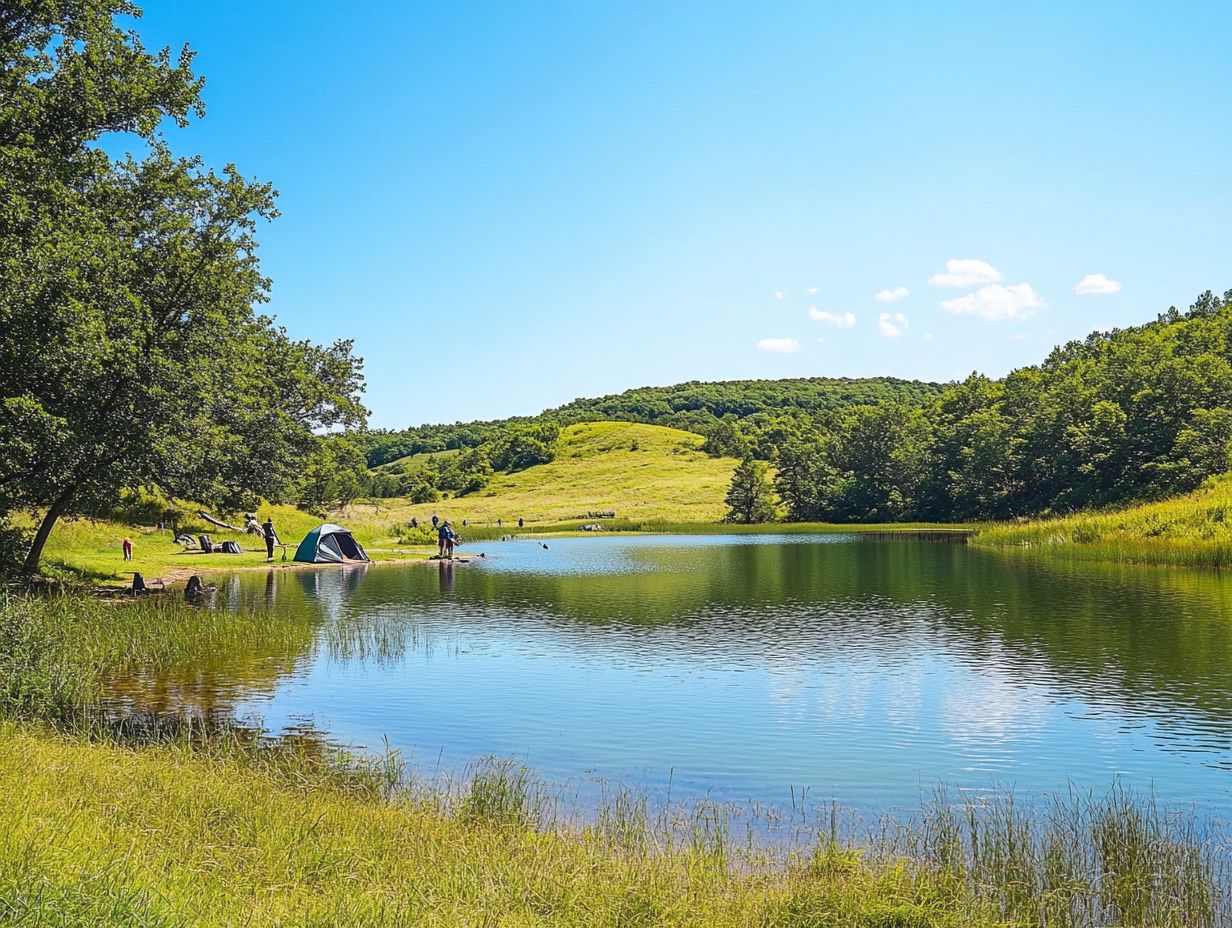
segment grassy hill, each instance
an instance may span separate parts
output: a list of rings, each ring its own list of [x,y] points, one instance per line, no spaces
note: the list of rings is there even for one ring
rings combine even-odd
[[[487,487],[477,493],[433,503],[415,504],[399,499],[350,507],[347,512],[365,522],[378,518],[407,522],[413,515],[424,521],[436,513],[460,523],[463,518],[474,524],[494,524],[499,517],[508,527],[521,517],[529,523],[551,523],[586,517],[587,512],[614,511],[619,519],[685,522],[716,522],[726,512],[723,501],[736,460],[710,457],[699,450],[703,439],[695,434],[665,427],[623,422],[595,422],[572,425],[562,430],[555,461],[516,473],[496,475]]]
[[[479,493],[419,506],[400,499],[355,504],[328,517],[349,527],[374,557],[394,556],[400,528],[415,514],[426,523],[434,512],[460,523],[464,518],[474,525],[494,525],[499,517],[511,528],[520,516],[530,524],[556,523],[582,517],[592,511],[615,511],[619,518],[640,521],[717,522],[726,511],[723,501],[736,461],[710,457],[698,450],[703,439],[695,434],[658,426],[606,422],[574,425],[563,430],[555,461],[512,474],[499,474]],[[264,545],[258,538],[218,530],[187,510],[179,529],[193,535],[208,533],[215,542],[233,539],[245,550],[239,555],[184,553],[173,541],[171,531],[104,520],[77,519],[62,521],[54,530],[45,553],[47,570],[103,582],[128,582],[134,570],[151,579],[175,570],[257,566],[265,563]],[[323,519],[290,506],[260,506],[259,520],[272,516],[283,541],[294,545]],[[134,542],[134,562],[123,562],[120,543],[125,536]],[[397,467],[423,466],[429,454],[414,462],[404,459]],[[428,550],[398,545],[397,553],[420,554]]]
[[[704,433],[726,416],[741,420],[783,416],[805,417],[887,402],[921,403],[940,394],[944,385],[889,377],[867,378],[810,378],[705,382],[693,381],[665,387],[642,387],[603,397],[578,399],[535,416],[444,424],[428,424],[397,431],[375,431],[353,436],[372,468],[442,448],[472,447],[491,440],[512,426],[548,422],[563,426],[599,421],[634,422]]]
[[[1069,559],[1183,566],[1232,566],[1232,475],[1213,478],[1197,491],[1167,500],[1096,512],[1084,512],[1069,516],[994,525],[980,531],[973,542],[987,546],[1027,549]]]

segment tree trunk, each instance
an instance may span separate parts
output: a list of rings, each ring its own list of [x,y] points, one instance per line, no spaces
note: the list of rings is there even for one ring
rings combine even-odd
[[[65,511],[75,492],[76,486],[64,491],[51,505],[43,518],[23,564],[22,572],[28,576],[37,575],[43,551],[52,529],[60,516]]]

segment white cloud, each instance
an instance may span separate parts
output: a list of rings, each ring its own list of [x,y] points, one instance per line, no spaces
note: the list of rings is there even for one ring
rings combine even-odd
[[[801,351],[800,343],[795,338],[786,338],[778,337],[776,338],[764,338],[757,342],[757,348],[765,352],[787,354],[796,353]]]
[[[816,286],[810,286],[806,288],[808,295],[815,295],[818,291],[819,288]]]
[[[901,313],[881,313],[878,319],[878,329],[881,335],[886,338],[898,338],[904,334],[909,325],[907,317]]]
[[[1009,286],[989,285],[965,296],[940,302],[941,307],[951,313],[961,315],[974,315],[988,320],[1023,319],[1030,317],[1034,310],[1048,305],[1027,282]]]
[[[810,307],[809,314],[812,319],[842,329],[853,328],[857,320],[853,313],[849,312],[841,313],[833,313],[823,310],[819,310],[815,307]]]
[[[1117,293],[1121,288],[1121,282],[1110,279],[1103,274],[1088,274],[1074,286],[1074,293],[1088,295],[1099,295]]]
[[[962,288],[997,282],[1003,279],[1001,272],[983,260],[975,259],[948,259],[945,271],[934,274],[929,280],[929,285],[945,287]]]
[[[783,300],[785,295],[784,292],[780,290],[776,290],[774,293],[774,298],[777,300]]]
[[[884,289],[878,292],[874,295],[874,299],[881,302],[893,303],[903,299],[909,296],[909,291],[907,287],[900,286],[893,289]]]

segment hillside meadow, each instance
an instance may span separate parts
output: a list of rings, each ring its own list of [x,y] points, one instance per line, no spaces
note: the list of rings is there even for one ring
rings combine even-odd
[[[528,523],[558,523],[586,518],[588,512],[614,512],[619,520],[712,523],[720,521],[725,513],[724,498],[736,463],[735,459],[710,457],[700,450],[704,438],[693,433],[660,426],[621,422],[590,422],[568,426],[561,431],[554,461],[511,474],[495,474],[485,489],[461,497],[419,504],[397,499],[349,506],[345,514],[362,524],[380,520],[406,523],[413,516],[423,522],[435,513],[459,523],[463,520],[482,525],[495,525],[498,519],[512,529],[520,517]]]

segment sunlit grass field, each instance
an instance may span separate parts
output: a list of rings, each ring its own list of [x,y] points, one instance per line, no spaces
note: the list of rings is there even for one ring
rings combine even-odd
[[[620,520],[710,524],[721,520],[725,512],[724,498],[737,462],[733,459],[713,458],[701,451],[702,437],[688,432],[658,426],[619,422],[594,422],[570,426],[562,430],[555,461],[512,474],[497,474],[485,489],[454,499],[416,505],[403,500],[386,500],[378,507],[357,504],[347,511],[362,523],[379,516],[405,522],[415,515],[422,522],[435,513],[453,520],[494,525],[500,518],[506,528],[514,528],[519,517],[530,523],[557,523],[586,518],[586,513],[613,511]]]
[[[197,549],[187,551],[174,541],[171,527],[162,530],[110,521],[79,518],[61,520],[53,530],[44,554],[44,569],[51,574],[106,584],[130,582],[134,571],[141,573],[148,582],[172,571],[232,569],[265,566],[266,552],[262,538],[218,528],[191,514],[179,527],[194,538],[206,533],[216,545],[234,539],[242,549],[242,554],[202,553]],[[421,556],[431,552],[428,546],[392,548],[397,542],[391,518],[381,518],[380,510],[368,506],[363,513],[368,518],[356,518],[346,512],[328,517],[342,519],[375,561],[401,556]],[[291,563],[297,543],[324,519],[291,506],[262,504],[257,512],[260,521],[271,515],[280,538],[286,544],[285,563]],[[125,536],[133,542],[133,562],[123,562],[121,545]],[[275,548],[275,565],[284,564],[284,550]]]
[[[1063,517],[985,526],[973,538],[980,545],[1014,548],[1068,559],[1194,567],[1232,567],[1232,477],[1214,478],[1198,491],[1172,499],[1100,512],[1089,512]]]

